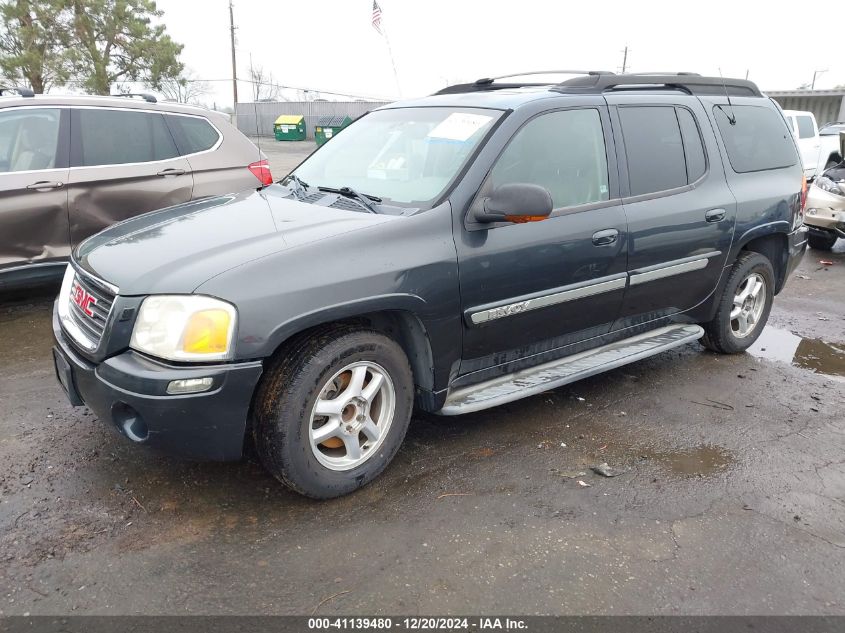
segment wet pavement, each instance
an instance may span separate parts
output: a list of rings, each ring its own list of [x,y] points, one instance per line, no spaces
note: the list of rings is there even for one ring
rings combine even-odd
[[[352,496],[319,504],[289,493],[252,461],[230,464],[192,463],[155,455],[129,444],[84,409],[71,409],[54,379],[50,359],[50,291],[3,299],[0,316],[0,614],[292,614],[462,614],[467,613],[696,614],[845,613],[845,369],[845,247],[829,256],[810,251],[776,304],[767,330],[751,354],[719,356],[690,345],[570,386],[484,412],[456,418],[416,415],[402,450],[382,478]],[[606,478],[590,468],[606,462],[618,475]]]

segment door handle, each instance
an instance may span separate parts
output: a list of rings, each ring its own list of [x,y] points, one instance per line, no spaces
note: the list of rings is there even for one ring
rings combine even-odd
[[[38,181],[27,186],[26,188],[30,190],[46,191],[47,190],[57,189],[64,186],[64,182],[52,181]]]
[[[166,177],[167,176],[176,176],[183,175],[186,173],[184,169],[168,168],[157,173],[158,176]]]
[[[619,231],[615,229],[607,229],[605,230],[599,231],[593,234],[592,239],[592,243],[597,246],[611,245],[616,242],[619,234]]]
[[[711,209],[705,213],[705,217],[706,221],[712,223],[721,221],[726,218],[726,213],[725,209],[719,208],[715,209]]]

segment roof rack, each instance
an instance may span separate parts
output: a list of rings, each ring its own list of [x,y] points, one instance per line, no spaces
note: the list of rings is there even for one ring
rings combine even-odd
[[[471,83],[448,86],[435,93],[436,95],[496,90],[534,86],[547,86],[550,82],[519,82],[495,83],[499,80],[536,75],[588,75],[613,74],[609,71],[595,70],[591,71],[579,70],[542,70],[510,74],[494,77],[481,78]]]
[[[514,82],[496,83],[499,79],[541,74],[572,74],[577,76],[550,86],[550,90],[567,94],[597,94],[618,89],[646,89],[656,88],[661,89],[680,90],[689,94],[706,95],[763,96],[758,87],[752,82],[747,80],[717,77],[707,77],[693,72],[665,72],[618,74],[607,71],[541,71],[490,78],[483,78],[468,84],[457,84],[438,91],[437,95],[498,90],[534,86],[549,86],[549,82],[541,83]]]
[[[0,86],[0,96],[10,95],[14,95],[22,97],[31,98],[35,96],[34,91],[28,88],[20,87],[9,86],[9,87]]]
[[[135,98],[139,98],[149,103],[157,103],[157,99],[154,95],[147,93],[120,93],[122,94],[111,95],[112,97]]]
[[[763,96],[756,84],[748,80],[717,77],[707,77],[692,73],[657,73],[655,74],[627,74],[623,75],[603,74],[595,76],[580,76],[565,81],[552,87],[551,90],[569,94],[598,94],[615,89],[653,87],[679,90],[692,94],[702,95]]]

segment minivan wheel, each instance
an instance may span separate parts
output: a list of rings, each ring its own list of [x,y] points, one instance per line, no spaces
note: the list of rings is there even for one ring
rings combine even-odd
[[[720,353],[737,353],[745,350],[753,344],[759,336],[768,318],[774,295],[774,273],[771,263],[765,256],[751,252],[744,252],[738,258],[728,277],[716,314],[713,320],[703,325],[706,333],[700,342],[707,348]]]
[[[810,247],[816,250],[829,251],[832,249],[838,239],[836,234],[832,233],[825,233],[821,234],[813,232],[808,235],[808,243]]]
[[[347,494],[365,485],[381,473],[397,452],[406,433],[412,412],[414,388],[411,370],[402,348],[393,340],[377,332],[339,325],[323,328],[291,343],[268,368],[259,387],[253,409],[253,436],[256,449],[263,464],[275,477],[297,492],[316,499],[327,499]]]

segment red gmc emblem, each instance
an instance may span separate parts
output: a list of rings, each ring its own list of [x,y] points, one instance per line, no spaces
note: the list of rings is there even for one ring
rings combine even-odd
[[[78,306],[79,306],[86,315],[92,318],[95,317],[91,307],[97,304],[97,299],[78,284],[75,280],[71,289],[71,300]]]

